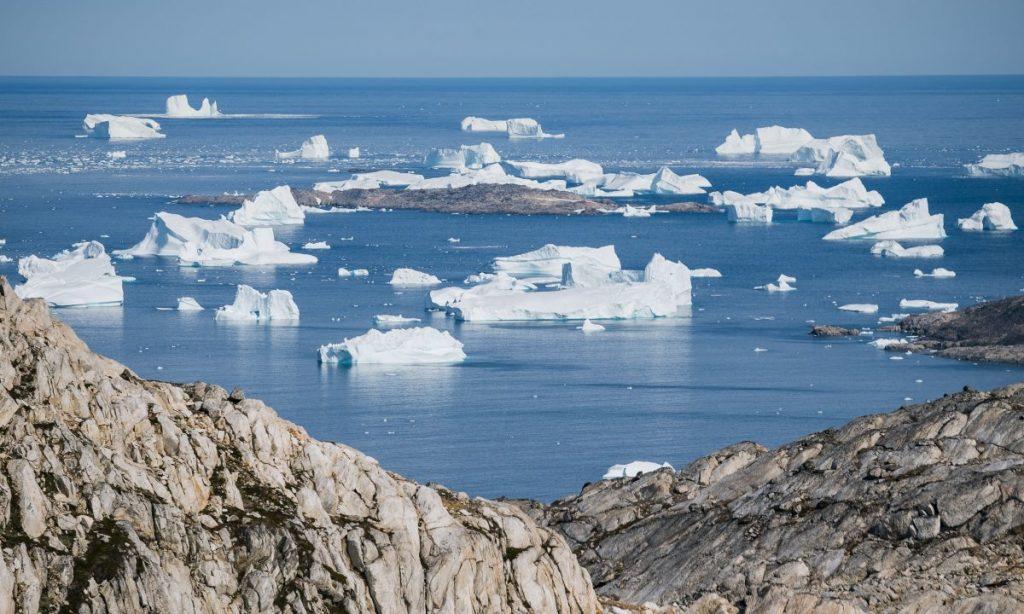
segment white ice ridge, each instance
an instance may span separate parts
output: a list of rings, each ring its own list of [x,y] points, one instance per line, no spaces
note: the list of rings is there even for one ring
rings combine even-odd
[[[927,199],[922,198],[910,202],[897,211],[891,211],[865,219],[859,222],[833,231],[824,236],[825,240],[869,239],[876,240],[890,239],[894,240],[941,239],[946,237],[943,224],[945,217],[941,214],[930,214]]]
[[[621,270],[621,263],[612,244],[598,248],[586,247],[560,246],[548,244],[540,248],[517,255],[495,258],[493,262],[494,272],[502,272],[516,278],[525,279],[544,278],[545,281],[558,281],[562,279],[564,264],[571,264],[575,272],[587,271],[606,276],[610,273]]]
[[[388,170],[352,174],[350,178],[342,181],[320,182],[314,185],[314,191],[330,193],[336,191],[344,191],[354,189],[378,189],[382,187],[405,187],[423,182],[425,178],[421,174]]]
[[[304,223],[305,214],[302,208],[296,202],[289,186],[283,185],[272,189],[258,192],[252,200],[245,199],[241,208],[229,213],[228,219],[237,224],[250,227],[257,226],[293,225]]]
[[[491,120],[470,116],[464,118],[461,123],[461,131],[472,132],[493,132],[506,133],[509,138],[563,138],[565,134],[549,134],[544,132],[541,126],[534,118],[519,118],[504,120]]]
[[[724,205],[727,215],[728,222],[739,223],[755,223],[768,224],[772,223],[773,217],[773,210],[769,206],[750,203],[734,202],[736,203]]]
[[[302,248],[306,250],[328,250],[332,247],[325,241],[317,241],[315,242],[308,242],[303,244]]]
[[[885,257],[902,258],[936,258],[944,256],[944,249],[938,245],[923,245],[906,248],[896,241],[892,240],[886,240],[875,243],[871,249],[871,254]]]
[[[153,119],[105,114],[87,114],[83,121],[83,127],[88,136],[113,140],[133,140],[165,138],[164,134],[160,133],[160,124]]]
[[[203,98],[200,108],[196,109],[191,107],[186,94],[181,94],[168,97],[166,101],[166,111],[165,115],[170,118],[214,118],[222,115],[218,108],[216,101],[211,103],[208,98]]]
[[[920,278],[924,277],[941,278],[952,278],[956,277],[956,272],[940,267],[933,269],[931,273],[926,273],[920,269],[914,269],[914,276]]]
[[[878,349],[883,349],[896,346],[906,346],[909,342],[905,338],[880,338],[869,342],[869,345]]]
[[[454,171],[449,175],[427,179],[408,185],[405,189],[412,190],[449,189],[474,185],[519,185],[537,190],[566,190],[566,182],[562,180],[552,180],[541,182],[508,174],[500,164],[494,163],[480,169],[463,169]]]
[[[808,131],[800,128],[790,128],[775,125],[767,127],[760,127],[756,129],[755,134],[740,135],[735,129],[729,134],[724,142],[716,148],[716,152],[720,155],[789,155],[793,153],[803,145],[814,138]]]
[[[605,331],[605,327],[603,325],[591,322],[591,319],[585,319],[582,325],[577,327],[577,329],[582,331],[585,334],[591,334]]]
[[[254,322],[269,321],[291,321],[298,320],[300,316],[299,309],[289,291],[276,289],[264,294],[247,285],[238,285],[235,298],[232,304],[223,306],[217,309],[215,316],[215,320],[234,321],[250,321]]]
[[[719,270],[712,268],[695,268],[690,270],[691,278],[721,278],[722,274]]]
[[[843,208],[848,209],[862,209],[882,206],[885,202],[880,192],[867,190],[860,178],[853,178],[829,188],[824,188],[810,180],[803,186],[798,185],[788,188],[775,186],[765,191],[743,195],[734,191],[712,192],[709,196],[712,203],[719,206],[742,203],[767,205],[780,210],[820,208],[829,209]]]
[[[839,307],[839,310],[868,314],[873,314],[878,312],[879,306],[876,304],[865,304],[856,303],[852,304],[846,304]]]
[[[559,163],[546,163],[526,161],[509,161],[509,165],[518,172],[520,176],[529,179],[564,179],[571,183],[582,184],[590,182],[601,182],[604,178],[603,168],[599,164],[583,159],[573,159]]]
[[[705,193],[705,188],[711,187],[710,181],[698,174],[678,175],[667,167],[662,167],[657,172],[648,174],[626,173],[610,173],[584,181],[579,182],[583,184],[576,192],[584,195],[610,197],[629,197],[635,194],[684,195],[697,195]]]
[[[603,476],[602,479],[634,478],[639,475],[656,471],[666,468],[674,472],[674,468],[668,462],[660,464],[655,462],[643,461],[634,461],[626,464],[617,464],[610,467]]]
[[[1001,154],[989,154],[983,157],[980,162],[965,165],[970,175],[978,177],[1024,177],[1024,152]]]
[[[32,255],[19,259],[17,272],[27,280],[14,288],[20,298],[40,298],[53,307],[78,307],[119,305],[123,303],[122,278],[118,276],[102,244],[94,241],[76,243],[70,250],[66,250],[49,259],[42,258]]]
[[[319,361],[324,364],[389,364],[393,365],[432,364],[447,364],[461,362],[466,358],[462,343],[446,332],[429,327],[413,327],[383,332],[373,329],[362,335],[337,343],[323,345],[319,349]]]
[[[486,166],[501,162],[501,157],[491,144],[484,142],[477,145],[461,145],[458,149],[446,148],[439,148],[431,150],[424,159],[424,164],[432,168],[455,169],[480,169]]]
[[[503,272],[493,274],[483,273],[466,279],[466,283],[477,283],[472,288],[463,288],[455,286],[432,290],[429,294],[428,308],[448,310],[458,301],[462,299],[471,300],[487,295],[506,295],[511,293],[532,291],[538,289],[535,284],[517,279]]]
[[[300,149],[292,151],[275,151],[275,154],[278,159],[293,159],[298,158],[312,160],[326,160],[330,155],[330,150],[326,139],[324,135],[314,135],[302,143]]]
[[[421,322],[420,318],[405,317],[401,315],[393,315],[382,314],[374,316],[373,321],[376,326],[381,327],[403,326],[409,324]]]
[[[226,219],[212,220],[183,216],[166,212],[158,212],[144,239],[131,248],[113,252],[120,257],[143,257],[158,256],[177,257],[180,265],[203,266],[260,265],[297,265],[316,264],[317,258],[309,254],[291,253],[288,246],[274,239],[273,229],[266,227],[247,229]]]
[[[960,218],[957,223],[959,228],[966,231],[1005,230],[1018,230],[1013,220],[1010,209],[1002,203],[995,202],[985,204],[969,218]]]
[[[440,279],[430,274],[422,272],[409,268],[399,268],[394,271],[389,284],[399,286],[427,286],[438,285],[442,283]]]
[[[947,302],[949,303],[935,302],[930,300],[916,299],[902,299],[899,305],[900,309],[919,309],[931,311],[935,311],[950,312],[955,311],[958,307],[958,303]]]
[[[762,290],[774,293],[779,292],[787,292],[796,290],[797,288],[791,285],[797,281],[795,277],[789,276],[784,274],[780,274],[775,283],[770,283],[756,287],[753,289]]]
[[[188,296],[177,298],[177,311],[202,311],[204,309],[195,298]]]
[[[815,172],[831,177],[887,176],[891,175],[891,167],[884,158],[884,152],[878,145],[874,134],[866,135],[845,135],[832,137],[825,139],[814,139],[806,143],[791,155],[790,160],[801,165],[815,165]]]

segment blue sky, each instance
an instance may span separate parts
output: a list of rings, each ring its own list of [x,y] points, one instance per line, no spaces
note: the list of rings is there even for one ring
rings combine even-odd
[[[634,0],[626,3],[597,0],[517,0],[504,2],[457,0],[273,0],[0,0],[0,75],[24,75],[470,77],[481,76],[705,76],[953,74],[1024,74],[1024,0],[707,0]]]

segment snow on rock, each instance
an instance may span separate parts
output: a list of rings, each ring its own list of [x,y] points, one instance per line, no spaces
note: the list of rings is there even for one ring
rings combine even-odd
[[[315,242],[308,242],[303,244],[302,248],[306,250],[328,250],[332,247],[325,241],[319,241]]]
[[[110,258],[101,243],[94,241],[75,243],[72,248],[55,255],[51,260],[32,255],[19,259],[17,272],[27,280],[14,288],[16,294],[23,299],[40,298],[53,307],[77,307],[119,305],[123,303],[122,278],[117,275]]]
[[[968,164],[966,166],[970,175],[978,177],[1024,177],[1024,152],[1002,154],[989,154],[985,156],[978,163]]]
[[[399,268],[394,271],[389,284],[401,286],[424,286],[437,285],[443,282],[435,276],[409,268]]]
[[[218,108],[216,101],[211,103],[208,98],[203,98],[202,102],[199,109],[192,108],[189,102],[186,94],[169,96],[166,101],[166,116],[170,118],[214,118],[222,115]]]
[[[757,145],[756,137],[752,134],[740,135],[736,129],[733,129],[724,142],[715,148],[716,153],[721,156],[738,155],[752,155],[756,153]]]
[[[358,269],[352,270],[342,267],[337,270],[337,275],[340,277],[362,277],[370,275],[368,269]]]
[[[393,315],[382,314],[374,316],[373,321],[375,325],[380,327],[403,326],[409,324],[421,322],[420,318],[405,317],[401,315]]]
[[[176,257],[182,265],[208,266],[253,265],[296,265],[315,264],[318,258],[307,254],[291,253],[287,245],[275,240],[272,228],[265,227],[248,229],[225,219],[209,220],[198,218],[190,218],[167,212],[158,212],[144,239],[131,248],[113,252],[120,257],[144,257],[159,256]]]
[[[871,247],[871,254],[885,257],[902,258],[936,258],[944,256],[944,249],[938,245],[923,245],[906,248],[896,241],[892,240],[878,241]]]
[[[228,220],[243,226],[262,226],[304,224],[305,214],[302,208],[296,202],[289,186],[285,185],[271,189],[258,192],[252,200],[245,199],[241,208],[229,213]]]
[[[590,161],[581,159],[574,159],[559,163],[546,163],[526,161],[512,161],[508,163],[522,177],[530,179],[539,179],[562,178],[572,183],[583,184],[589,182],[600,181],[604,179],[604,171],[600,165]]]
[[[529,278],[540,277],[561,280],[564,265],[570,262],[576,271],[587,270],[608,273],[621,270],[621,263],[612,244],[598,248],[562,246],[548,244],[540,248],[518,255],[494,258],[493,265],[494,272],[503,272],[517,278]]]
[[[727,215],[728,221],[734,223],[757,223],[768,224],[772,223],[773,215],[773,210],[767,206],[741,202],[724,205]]]
[[[250,321],[255,322],[276,320],[293,321],[299,319],[299,310],[290,292],[286,290],[272,290],[267,293],[262,293],[247,285],[237,285],[236,295],[233,303],[218,308],[215,315],[215,320],[228,321]]]
[[[995,202],[985,204],[969,218],[960,218],[957,223],[959,228],[966,231],[1007,230],[1018,230],[1013,220],[1010,209],[1002,203]]]
[[[899,305],[900,309],[917,309],[921,310],[951,312],[958,308],[958,303],[943,303],[920,299],[902,299]]]
[[[87,114],[83,121],[83,127],[88,136],[113,140],[133,140],[165,138],[164,134],[160,133],[160,124],[152,119],[106,114]]]
[[[444,148],[433,149],[424,159],[424,164],[433,168],[464,169],[480,169],[488,165],[499,163],[502,159],[493,146],[483,141],[478,145],[462,145],[458,149]]]
[[[504,120],[491,120],[470,116],[463,119],[461,123],[461,130],[468,132],[505,132],[509,138],[563,138],[565,134],[549,134],[544,132],[540,124],[532,118],[519,118]]]
[[[656,471],[666,468],[674,472],[674,468],[668,462],[660,464],[654,462],[644,461],[635,461],[625,464],[617,464],[610,467],[601,478],[606,480],[624,478],[633,478],[639,475]]]
[[[926,273],[920,269],[914,269],[914,276],[920,278],[924,277],[941,278],[956,278],[956,272],[941,267],[933,268],[932,273]]]
[[[870,217],[857,223],[835,230],[824,236],[824,240],[871,239],[879,240],[886,239],[898,240],[903,239],[939,239],[947,237],[943,226],[944,218],[942,214],[930,214],[927,199],[922,198],[910,202],[897,211],[892,211]]]
[[[604,326],[593,322],[589,319],[585,319],[582,325],[576,328],[581,331],[585,334],[590,334],[600,332],[602,332],[606,330]]]
[[[755,287],[755,289],[768,291],[769,292],[787,292],[796,290],[796,288],[790,284],[796,283],[796,278],[784,274],[780,274],[775,283],[771,283]]]
[[[874,314],[878,312],[879,306],[876,304],[846,304],[839,307],[839,310],[867,314]]]
[[[177,311],[202,311],[204,309],[195,298],[188,296],[177,298]]]
[[[831,177],[891,176],[891,168],[884,158],[884,152],[878,145],[874,134],[867,135],[845,135],[821,139],[813,139],[792,153],[791,161],[803,164],[816,164],[815,172]]]
[[[298,150],[282,152],[278,151],[275,152],[277,159],[295,159],[297,158],[309,160],[327,160],[330,155],[330,151],[325,135],[315,135],[304,141]]]
[[[353,147],[348,149],[347,154],[348,159],[359,159],[361,156],[361,152],[359,147]]]
[[[390,364],[394,365],[409,364],[449,364],[463,361],[466,357],[462,344],[447,332],[428,327],[417,327],[392,330],[385,332],[373,329],[362,335],[338,343],[322,345],[319,349],[319,361],[324,364]]]

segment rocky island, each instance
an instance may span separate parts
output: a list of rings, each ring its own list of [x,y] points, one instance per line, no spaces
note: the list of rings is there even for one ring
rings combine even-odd
[[[1024,296],[1018,296],[982,303],[953,312],[928,313],[909,317],[900,322],[900,332],[917,336],[907,344],[894,347],[906,351],[935,351],[940,356],[964,360],[1024,364]]]

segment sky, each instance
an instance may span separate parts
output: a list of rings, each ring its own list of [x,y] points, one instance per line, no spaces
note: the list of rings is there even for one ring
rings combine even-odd
[[[807,76],[1024,73],[1024,0],[633,0],[626,2],[595,0],[245,0],[0,0],[0,75],[155,76],[430,77],[747,76]]]

